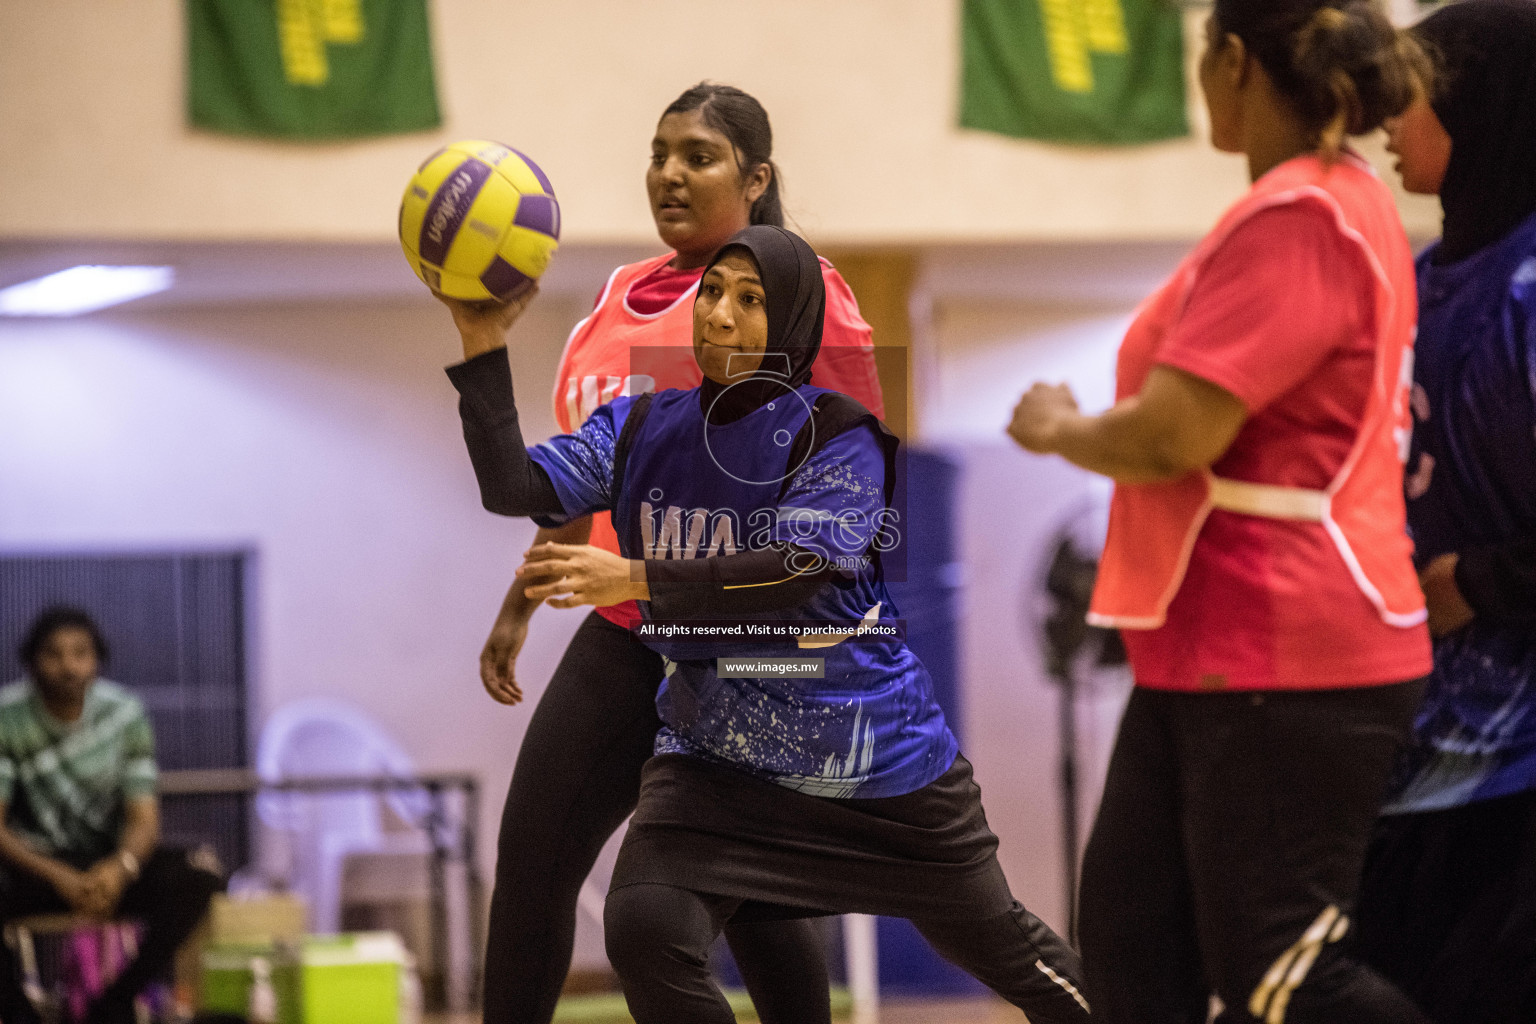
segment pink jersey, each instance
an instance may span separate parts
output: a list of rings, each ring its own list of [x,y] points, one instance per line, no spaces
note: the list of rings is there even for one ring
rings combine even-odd
[[[590,315],[575,326],[567,342],[556,377],[553,399],[556,420],[563,432],[574,432],[595,409],[617,396],[698,386],[703,378],[692,352],[693,300],[703,268],[680,272],[667,266],[675,254],[671,253],[615,269]],[[862,318],[850,288],[830,263],[822,259],[826,306],[822,346],[813,370],[811,384],[845,393],[883,419],[884,408],[869,325]],[[617,553],[618,541],[607,514],[594,515],[591,543]],[[631,628],[639,621],[639,612],[631,602],[598,610],[613,622]]]
[[[1166,484],[1117,485],[1108,540],[1090,620],[1121,627],[1139,685],[1178,690],[1340,687],[1400,681],[1426,674],[1430,663],[1424,610],[1406,534],[1400,450],[1406,436],[1415,298],[1411,256],[1388,191],[1360,159],[1348,155],[1330,166],[1311,156],[1289,161],[1263,177],[1139,312],[1122,345],[1117,376],[1119,398],[1136,394],[1154,365],[1172,366],[1218,385],[1243,401],[1250,415],[1229,450],[1209,469]]]

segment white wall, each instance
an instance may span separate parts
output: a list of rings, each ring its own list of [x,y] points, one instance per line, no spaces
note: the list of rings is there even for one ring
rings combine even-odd
[[[957,460],[962,471],[957,513],[958,547],[966,575],[961,593],[965,748],[975,765],[989,820],[1001,841],[999,856],[1016,896],[1058,929],[1066,925],[1059,783],[1058,717],[1061,693],[1045,672],[1040,638],[1041,586],[1058,532],[1068,522],[1092,516],[1107,498],[1107,484],[1059,459],[1026,454],[1002,434],[1018,396],[1034,379],[1069,383],[1084,409],[1097,410],[1112,404],[1114,359],[1142,278],[1155,277],[1175,252],[1151,252],[1094,275],[1052,276],[1034,267],[1015,267],[1014,298],[1003,297],[1006,262],[994,261],[989,281],[979,273],[955,274],[957,259],[927,269],[919,286],[929,293],[931,313],[922,420],[926,440]],[[1077,706],[1079,775],[1079,851],[1091,825],[1129,677],[1122,671],[1085,675]]]
[[[1245,185],[1242,161],[1211,152],[1196,119],[1196,138],[1133,148],[1099,149],[1022,142],[956,128],[960,2],[945,0],[747,0],[726,6],[683,0],[581,0],[536,4],[475,0],[439,0],[431,5],[445,126],[438,132],[343,144],[268,143],[189,131],[183,123],[183,0],[53,0],[0,6],[0,235],[48,237],[381,240],[393,236],[400,193],[419,160],[443,142],[464,138],[499,138],[535,155],[559,189],[568,240],[649,242],[652,230],[640,180],[658,112],[681,91],[705,77],[738,85],[758,95],[772,116],[792,214],[808,235],[822,244],[894,241],[1093,238],[1194,238]],[[1407,206],[1415,234],[1433,234],[1432,205]]]
[[[1062,801],[1059,787],[1061,690],[1047,677],[1039,629],[1046,606],[1040,592],[1059,530],[1082,515],[1097,497],[1087,477],[1063,463],[1034,459],[1008,443],[990,442],[946,447],[963,468],[958,511],[959,547],[966,578],[961,594],[964,753],[973,761],[990,825],[1000,838],[999,857],[1016,897],[1064,934],[1067,922],[1062,844]],[[1114,734],[1130,684],[1128,673],[1121,669],[1080,673],[1077,704],[1078,852],[1085,843],[1098,802]]]

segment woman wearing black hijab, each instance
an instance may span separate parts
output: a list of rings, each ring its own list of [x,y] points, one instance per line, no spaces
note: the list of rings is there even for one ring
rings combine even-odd
[[[1434,639],[1434,664],[1410,748],[1401,764],[1367,859],[1359,916],[1361,954],[1417,999],[1438,1022],[1536,1022],[1536,1],[1466,0],[1437,11],[1413,30],[1437,62],[1437,80],[1412,108],[1388,127],[1406,189],[1441,196],[1444,236],[1418,258],[1419,314],[1413,409],[1416,420],[1407,470],[1408,514]]]
[[[694,305],[693,351],[705,378],[702,387],[615,400],[595,412],[578,431],[525,450],[503,361],[465,348],[470,361],[449,371],[461,393],[465,433],[487,508],[553,523],[610,509],[622,554],[576,545],[540,545],[519,571],[530,597],[564,607],[638,599],[644,619],[636,635],[666,660],[657,706],[663,724],[615,870],[605,915],[607,948],[638,1024],[713,1024],[735,1019],[707,970],[706,953],[724,923],[849,912],[907,915],[937,949],[1043,1024],[1087,1019],[1075,952],[1011,897],[971,772],[939,710],[928,673],[905,645],[881,571],[902,527],[890,508],[895,440],[853,400],[807,383],[821,339],[826,297],[819,263],[807,243],[780,227],[754,226],[733,236],[706,267]]]

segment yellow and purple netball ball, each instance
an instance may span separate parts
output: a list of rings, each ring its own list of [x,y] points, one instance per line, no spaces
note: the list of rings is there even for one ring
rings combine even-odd
[[[527,291],[544,272],[558,245],[561,212],[548,178],[532,160],[516,150],[496,142],[471,140],[458,142],[437,151],[423,163],[407,185],[399,212],[400,242],[413,271],[433,291],[446,297],[472,301],[508,301]]]

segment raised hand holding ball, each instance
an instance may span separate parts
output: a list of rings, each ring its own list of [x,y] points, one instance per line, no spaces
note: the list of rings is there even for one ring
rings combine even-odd
[[[406,187],[399,213],[399,233],[404,254],[417,276],[439,297],[470,302],[507,302],[528,293],[545,270],[558,245],[561,212],[548,178],[532,160],[508,146],[484,140],[468,140],[445,147],[425,160]]]
[[[466,360],[489,351],[505,346],[508,331],[538,293],[537,282],[505,302],[490,300],[476,302],[451,298],[438,294],[438,298],[449,310],[460,335]]]

